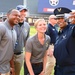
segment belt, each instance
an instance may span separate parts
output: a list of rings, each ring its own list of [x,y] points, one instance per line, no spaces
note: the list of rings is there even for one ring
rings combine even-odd
[[[38,62],[40,63],[32,63],[32,65],[39,65],[44,63],[42,62]]]
[[[19,53],[15,53],[13,54],[19,55],[24,52],[17,52]]]

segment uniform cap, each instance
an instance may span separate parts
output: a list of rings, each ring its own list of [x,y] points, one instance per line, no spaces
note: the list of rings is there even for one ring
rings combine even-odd
[[[54,12],[54,16],[55,14],[57,18],[62,17],[64,17],[65,12],[66,13],[70,13],[72,11],[70,9],[63,7],[59,7],[55,9]]]
[[[19,5],[15,8],[20,11],[24,10],[27,11],[27,8],[26,7],[22,5]]]

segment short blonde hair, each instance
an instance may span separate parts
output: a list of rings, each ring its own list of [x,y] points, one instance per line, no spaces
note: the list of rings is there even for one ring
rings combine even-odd
[[[35,29],[36,28],[39,22],[42,21],[46,21],[43,19],[37,19],[34,24]]]

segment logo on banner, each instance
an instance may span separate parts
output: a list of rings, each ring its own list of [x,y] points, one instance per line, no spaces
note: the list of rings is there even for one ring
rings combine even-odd
[[[59,2],[59,0],[49,0],[50,5],[53,6],[57,6]]]

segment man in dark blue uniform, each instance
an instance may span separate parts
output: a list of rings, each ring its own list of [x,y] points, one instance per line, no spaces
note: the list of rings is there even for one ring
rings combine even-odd
[[[56,41],[57,33],[58,33],[55,27],[54,27],[57,23],[56,16],[54,15],[50,15],[49,17],[49,21],[48,28],[46,32],[46,34],[50,36],[51,39],[50,44],[54,44]]]
[[[62,7],[58,7],[60,8],[56,8],[54,11],[54,15],[55,14],[57,18],[57,22],[60,28],[60,30],[58,34],[58,38],[57,39],[54,48],[55,46],[54,51],[54,55],[56,59],[56,62],[55,71],[54,75],[75,75],[75,26],[73,25],[68,25],[65,19],[64,14],[65,13],[69,13],[72,11],[67,8]]]

